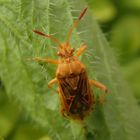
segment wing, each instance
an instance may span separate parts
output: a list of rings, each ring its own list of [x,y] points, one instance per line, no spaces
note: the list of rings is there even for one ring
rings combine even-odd
[[[85,72],[83,73],[82,73],[78,75],[73,75],[69,77],[64,78],[60,78],[59,80],[61,91],[61,92],[65,98],[64,99],[67,104],[69,110],[67,111],[73,114],[77,114],[82,115],[82,114],[84,111],[88,111],[90,109],[92,101],[91,93],[89,84],[86,72]]]

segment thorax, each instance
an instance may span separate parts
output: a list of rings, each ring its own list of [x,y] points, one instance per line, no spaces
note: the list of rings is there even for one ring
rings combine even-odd
[[[73,57],[69,57],[64,59],[64,58],[59,60],[59,62],[56,73],[56,77],[58,78],[62,78],[69,77],[80,74],[80,73],[85,72],[85,66],[79,61],[74,57],[72,56]]]

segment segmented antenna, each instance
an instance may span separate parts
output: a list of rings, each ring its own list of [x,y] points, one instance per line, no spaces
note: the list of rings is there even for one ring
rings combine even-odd
[[[87,7],[85,8],[84,8],[82,12],[80,14],[77,20],[75,20],[67,35],[66,41],[66,45],[68,48],[70,40],[72,33],[72,32],[76,26],[77,26],[79,22],[82,18],[86,12],[87,11]]]
[[[48,35],[36,30],[33,30],[34,33],[35,31],[35,33],[50,39],[54,42],[59,45],[60,49],[62,46],[59,40],[50,35]]]

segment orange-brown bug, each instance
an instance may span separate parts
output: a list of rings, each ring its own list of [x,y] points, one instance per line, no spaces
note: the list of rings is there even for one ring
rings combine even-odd
[[[68,33],[66,40],[66,42],[62,44],[57,39],[50,35],[47,35],[39,31],[34,30],[34,32],[47,38],[49,38],[56,43],[59,47],[58,56],[60,56],[59,61],[45,58],[40,58],[36,57],[31,60],[42,62],[51,63],[58,65],[56,72],[56,77],[49,82],[48,85],[50,88],[54,83],[58,83],[58,92],[60,97],[61,103],[61,112],[63,116],[69,117],[73,119],[82,120],[88,115],[91,110],[92,104],[95,103],[95,98],[92,93],[91,86],[92,85],[94,85],[99,88],[107,92],[107,88],[102,84],[94,80],[89,80],[87,74],[85,66],[78,60],[78,58],[84,51],[87,47],[86,45],[82,45],[79,49],[74,56],[74,48],[71,48],[69,44],[72,32],[87,10],[87,8],[84,8],[82,12],[80,14],[78,18],[73,24]],[[102,101],[103,101],[104,94],[99,98],[101,102]]]

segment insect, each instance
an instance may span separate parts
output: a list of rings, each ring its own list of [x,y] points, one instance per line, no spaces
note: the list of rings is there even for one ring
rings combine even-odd
[[[93,93],[92,92],[91,87],[92,85],[97,87],[106,92],[99,97],[99,98],[102,103],[107,92],[107,87],[100,83],[94,80],[89,80],[85,66],[78,59],[78,57],[85,51],[87,47],[86,45],[82,45],[78,50],[78,51],[74,53],[74,48],[70,47],[70,39],[73,31],[86,12],[88,8],[84,8],[82,12],[80,14],[78,18],[77,18],[68,32],[67,36],[66,41],[65,43],[62,43],[57,39],[50,35],[48,35],[36,30],[33,30],[35,33],[50,39],[54,42],[59,46],[59,50],[57,54],[60,58],[58,60],[54,60],[49,58],[41,58],[37,57],[31,59],[38,62],[43,62],[55,64],[57,65],[56,76],[56,77],[49,82],[47,86],[51,88],[52,85],[56,83],[58,84],[58,88],[57,90],[60,98],[61,104],[61,112],[63,116],[77,120],[84,120],[85,117],[91,112],[92,106],[95,102],[95,98]]]

